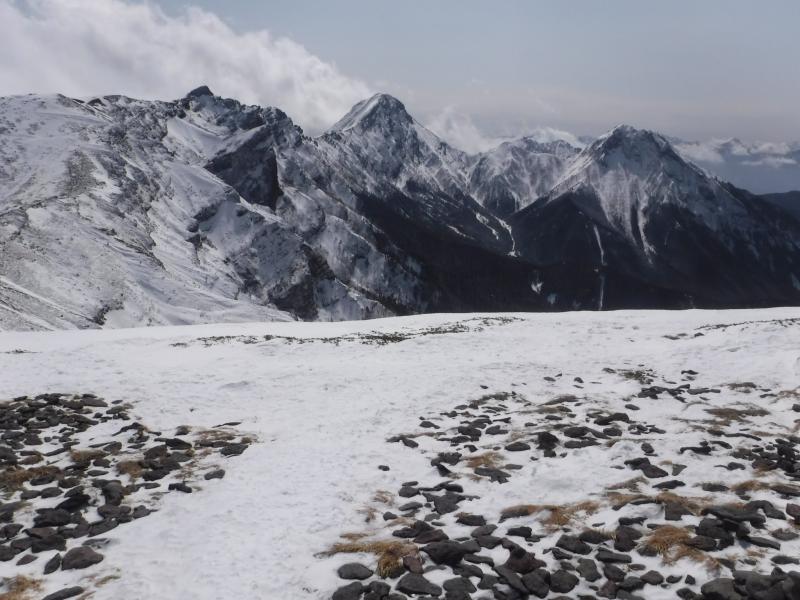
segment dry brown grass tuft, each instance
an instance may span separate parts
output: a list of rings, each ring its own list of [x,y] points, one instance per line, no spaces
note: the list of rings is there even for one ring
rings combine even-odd
[[[105,456],[104,451],[93,449],[86,449],[82,450],[71,449],[69,452],[70,458],[76,463],[84,463],[89,462],[97,458],[101,458]]]
[[[745,554],[750,558],[760,559],[764,558],[767,554],[766,549],[758,547],[750,547]]]
[[[693,535],[690,529],[671,525],[664,525],[652,531],[646,538],[642,544],[646,548],[662,557],[664,564],[671,565],[684,558],[703,564],[709,570],[719,570],[720,564],[718,560],[702,551],[687,544]]]
[[[234,432],[223,429],[205,429],[198,432],[197,433],[198,440],[203,443],[212,443],[222,441],[232,441],[238,435]]]
[[[582,530],[585,532],[591,532],[596,535],[600,534],[599,535],[604,537],[608,540],[615,539],[616,535],[615,531],[602,528],[586,527]]]
[[[117,574],[113,574],[101,576],[97,574],[86,576],[87,580],[92,582],[96,587],[101,587],[112,581],[117,580],[121,578],[121,576]],[[77,598],[77,600],[81,600],[83,598],[87,598],[93,594],[90,592],[87,594],[85,594]]]
[[[340,534],[340,537],[347,540],[351,542],[357,541],[369,536],[369,534],[361,532],[352,532],[348,533]]]
[[[755,383],[751,382],[733,382],[735,383],[726,384],[728,388],[735,391],[739,391],[743,393],[750,393],[758,387]]]
[[[503,464],[504,456],[498,452],[494,451],[488,451],[478,455],[469,456],[466,460],[467,465],[473,470],[481,467],[492,468],[496,468]]]
[[[800,386],[799,386],[791,390],[782,390],[777,392],[776,397],[777,399],[781,399],[786,398],[795,399],[800,398]]]
[[[706,412],[717,418],[719,424],[729,425],[733,422],[744,422],[748,421],[750,417],[757,417],[769,415],[769,411],[757,406],[750,406],[743,408],[719,407],[705,409]]]
[[[522,440],[530,437],[530,433],[523,429],[517,429],[513,430],[508,434],[507,439],[509,442]]]
[[[377,518],[378,511],[375,507],[367,506],[357,510],[358,513],[362,514],[365,518],[365,522],[369,523],[375,520],[376,516]]]
[[[746,494],[746,493],[770,488],[769,484],[756,479],[751,479],[732,485],[730,489],[738,495]]]
[[[331,549],[322,555],[329,556],[342,553],[368,553],[377,556],[377,574],[382,578],[398,576],[404,570],[402,562],[403,557],[417,555],[418,547],[413,543],[391,540],[364,541],[361,540],[334,544]]]
[[[606,489],[611,491],[622,490],[627,490],[631,492],[639,492],[639,486],[647,482],[647,479],[643,476],[638,476],[633,478],[617,483],[607,487]]]
[[[119,474],[127,475],[133,479],[138,479],[142,474],[144,469],[138,460],[127,460],[125,461],[121,461],[117,463],[116,468]]]
[[[692,533],[688,528],[669,525],[664,525],[652,531],[643,542],[643,546],[663,557],[668,562],[675,562],[670,560],[674,550],[678,545],[683,545],[691,539]]]
[[[631,502],[651,499],[647,496],[640,493],[626,493],[615,491],[607,491],[605,494],[611,504],[613,509],[618,510],[631,503]]]
[[[615,491],[607,491],[605,495],[611,503],[614,510],[618,510],[631,503],[675,504],[684,508],[693,514],[698,514],[702,509],[711,503],[710,497],[689,497],[680,495],[670,491],[664,491],[652,496],[634,492],[630,493],[626,493]]]
[[[654,496],[654,501],[660,504],[665,504],[669,503],[679,505],[693,514],[697,515],[703,508],[708,506],[713,503],[713,499],[709,497],[695,497],[683,496],[670,491],[663,491]]]
[[[384,490],[379,490],[374,494],[373,499],[374,501],[389,505],[393,502],[394,494],[388,491]]]
[[[594,514],[599,508],[599,503],[589,500],[570,505],[530,504],[513,506],[503,510],[501,514],[501,520],[528,516],[542,512],[548,512],[547,516],[541,520],[542,524],[549,529],[554,530],[568,525],[580,513],[587,515]]]
[[[42,586],[41,581],[22,575],[17,576],[3,580],[3,586],[6,590],[0,594],[0,600],[27,600],[31,598],[41,590]]]
[[[18,465],[30,465],[39,463],[44,460],[44,456],[37,452],[26,456],[21,459],[18,463]]]
[[[60,468],[53,466],[40,466],[26,469],[22,468],[8,468],[0,473],[0,489],[8,491],[15,491],[21,489],[24,483],[37,477],[43,476],[54,475],[60,473]]]

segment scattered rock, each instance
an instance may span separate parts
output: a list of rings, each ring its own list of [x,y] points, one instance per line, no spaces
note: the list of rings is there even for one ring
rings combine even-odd
[[[412,595],[419,595],[440,596],[442,592],[442,588],[430,582],[422,575],[412,573],[408,573],[401,577],[396,586],[399,592]]]
[[[79,595],[84,592],[84,588],[77,586],[66,588],[50,594],[44,597],[43,600],[65,600]]]
[[[66,552],[62,559],[61,564],[62,570],[83,569],[98,563],[102,561],[104,557],[90,548],[85,546],[81,546],[73,548]]]
[[[373,571],[360,563],[347,563],[347,564],[340,566],[337,572],[340,578],[344,579],[361,580],[367,579],[373,575]]]

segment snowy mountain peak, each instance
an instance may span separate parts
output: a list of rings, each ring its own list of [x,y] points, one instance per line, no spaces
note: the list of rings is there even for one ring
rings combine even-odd
[[[414,121],[402,102],[389,94],[379,93],[358,103],[341,119],[331,127],[330,131],[344,132],[354,129],[365,130],[377,127],[385,127],[397,123],[409,125]]]
[[[207,85],[202,85],[189,92],[186,96],[186,98],[197,98],[205,96],[214,96],[213,92],[210,89]]]
[[[615,195],[632,183],[650,181],[650,184],[667,185],[675,189],[674,184],[692,181],[694,187],[707,177],[701,169],[683,159],[665,137],[653,131],[635,128],[629,125],[619,125],[609,132],[601,136],[577,156],[555,187],[560,192],[566,187],[576,188],[576,182],[581,182],[579,187],[588,182],[597,189],[597,179],[609,174],[611,178],[603,187],[605,192]],[[620,181],[626,181],[626,185],[620,186]]]
[[[640,157],[642,152],[653,151],[660,153],[671,149],[671,145],[661,134],[645,129],[638,129],[622,123],[606,134],[597,139],[589,148],[593,154],[606,153],[619,149],[629,154],[633,157]],[[639,151],[633,153],[630,151]]]
[[[549,201],[554,202],[569,196],[579,196],[592,205],[604,224],[621,233],[633,244],[651,254],[656,246],[648,240],[647,224],[654,214],[672,210],[679,210],[714,231],[741,229],[750,219],[740,198],[734,196],[719,181],[709,176],[700,168],[681,157],[667,139],[658,133],[621,124],[596,140],[577,157],[548,195]]]

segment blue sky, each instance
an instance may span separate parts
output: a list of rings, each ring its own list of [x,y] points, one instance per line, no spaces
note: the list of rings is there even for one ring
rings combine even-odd
[[[198,4],[223,16],[235,29],[264,28],[293,39],[346,73],[387,89],[426,113],[451,104],[495,131],[527,125],[547,124],[585,133],[597,133],[621,121],[668,130],[676,135],[706,137],[720,134],[777,139],[789,134],[800,139],[800,1],[704,0],[653,2],[638,0],[503,1],[445,0],[396,3],[373,0],[273,0],[255,3],[243,0],[203,1]],[[171,0],[163,2],[167,10],[178,10],[186,2]]]
[[[775,141],[800,139],[800,40],[800,1],[674,0],[665,3],[634,0],[505,1],[445,0],[390,2],[375,0],[225,0],[151,0],[150,8],[160,7],[167,17],[150,16],[151,28],[131,0],[0,0],[0,7],[16,6],[31,31],[38,31],[58,62],[65,62],[44,22],[65,18],[65,7],[80,10],[89,24],[78,23],[72,28],[84,33],[63,34],[70,50],[87,38],[102,62],[102,44],[115,45],[114,29],[153,30],[151,42],[145,32],[142,43],[159,49],[173,26],[188,37],[187,27],[199,28],[193,49],[166,74],[156,55],[149,69],[145,58],[116,55],[105,79],[78,72],[72,79],[54,73],[39,80],[0,61],[0,83],[14,91],[23,84],[39,88],[51,84],[88,93],[111,92],[110,85],[128,87],[133,94],[154,96],[179,93],[176,86],[190,79],[179,71],[205,78],[212,88],[247,100],[278,104],[311,130],[322,128],[358,96],[381,90],[397,95],[422,122],[447,120],[455,127],[475,127],[486,137],[510,135],[545,125],[592,136],[623,122],[690,139],[734,136]],[[237,42],[237,37],[267,31],[270,41],[258,46]],[[229,31],[222,35],[207,22],[216,17]],[[309,56],[331,70],[320,77]],[[284,37],[295,43],[291,52],[279,43]],[[164,47],[172,62],[180,47]],[[202,34],[214,51],[203,52]],[[302,76],[291,75],[295,59]],[[69,65],[61,65],[57,73],[69,73]],[[247,82],[248,72],[261,82]],[[254,51],[263,62],[253,62]]]

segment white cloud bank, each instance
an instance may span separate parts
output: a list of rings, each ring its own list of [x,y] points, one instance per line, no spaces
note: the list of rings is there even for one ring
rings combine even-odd
[[[505,139],[488,136],[481,132],[470,117],[459,112],[453,106],[448,106],[438,114],[434,116],[424,124],[431,131],[454,147],[469,153],[479,153],[495,147]]]
[[[546,143],[560,140],[582,149],[586,145],[575,135],[566,131],[549,127],[540,127],[527,131],[521,131],[519,136],[505,137],[491,136],[484,134],[468,115],[458,112],[455,107],[449,106],[426,122],[425,126],[431,131],[455,147],[472,154],[484,152],[496,147],[505,141],[523,136],[531,138],[540,143]]]
[[[60,92],[72,96],[119,93],[141,98],[173,99],[181,97],[196,86],[206,83],[215,93],[247,102],[280,107],[301,125],[314,132],[329,126],[349,110],[352,105],[371,94],[365,83],[342,74],[335,66],[320,59],[292,40],[272,36],[268,31],[236,32],[214,14],[198,8],[187,8],[180,16],[168,16],[154,4],[121,0],[0,0],[0,94]]]

